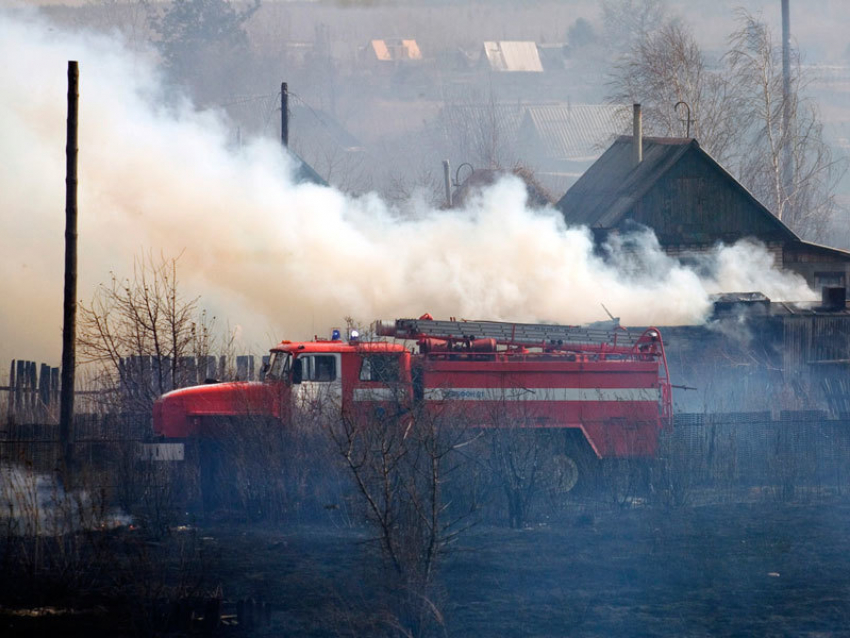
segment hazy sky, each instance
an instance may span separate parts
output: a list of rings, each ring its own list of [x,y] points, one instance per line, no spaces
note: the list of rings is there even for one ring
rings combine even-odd
[[[529,209],[517,184],[503,184],[465,210],[449,214],[415,201],[408,206],[409,219],[375,196],[352,199],[333,189],[299,188],[286,179],[276,142],[250,144],[236,156],[228,146],[228,131],[212,114],[197,111],[189,104],[162,110],[159,72],[111,39],[81,37],[40,21],[18,22],[0,12],[0,48],[6,60],[27,59],[28,65],[5,65],[0,74],[0,150],[16,162],[0,174],[0,261],[4,274],[0,315],[0,359],[38,356],[55,363],[60,344],[62,227],[64,156],[65,67],[67,59],[80,58],[82,71],[81,188],[81,299],[89,300],[97,283],[132,271],[133,256],[151,249],[182,257],[186,287],[225,321],[245,326],[246,346],[260,351],[282,336],[308,337],[351,315],[362,321],[428,312],[474,318],[582,322],[600,318],[602,302],[630,324],[697,322],[712,291],[759,289],[776,298],[799,299],[806,294],[797,281],[740,279],[742,271],[770,271],[763,255],[746,248],[713,256],[715,277],[706,281],[668,261],[648,241],[643,255],[657,279],[646,281],[628,260],[605,265],[596,258],[583,230],[566,228],[555,213]],[[850,19],[850,2],[820,0],[805,4],[792,0],[793,31],[807,55],[838,56],[846,46],[842,25]],[[686,15],[706,47],[723,47],[740,0],[671,3],[672,9]],[[752,1],[745,5],[779,26],[780,1]],[[575,2],[576,14],[594,18],[595,2]],[[469,6],[471,20],[486,6]],[[487,9],[498,20],[498,2]]]

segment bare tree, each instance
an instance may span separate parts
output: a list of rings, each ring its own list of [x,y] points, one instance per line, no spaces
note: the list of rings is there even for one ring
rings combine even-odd
[[[491,89],[486,97],[482,99],[475,95],[466,95],[458,99],[447,99],[436,123],[437,130],[429,136],[439,144],[438,157],[449,157],[456,166],[468,161],[477,169],[493,169],[511,165],[515,160],[516,135],[522,112],[522,105],[499,103],[496,95]]]
[[[180,290],[177,269],[177,258],[170,259],[148,256],[136,258],[132,278],[120,279],[113,274],[111,282],[100,286],[89,304],[80,303],[79,349],[86,362],[95,364],[101,387],[117,389],[124,408],[148,412],[154,399],[166,391],[185,383],[197,383],[197,371],[186,367],[186,357],[207,357],[212,349],[214,320],[198,307],[198,298],[185,298]]]
[[[835,186],[844,169],[843,164],[834,158],[823,136],[823,128],[815,103],[803,95],[808,82],[802,75],[799,52],[792,50],[791,90],[786,94],[783,88],[782,56],[781,47],[775,44],[769,27],[742,10],[738,15],[740,27],[730,38],[730,50],[726,57],[728,69],[736,84],[738,105],[746,148],[741,148],[738,170],[741,181],[781,220],[803,235],[817,239],[823,236],[826,224],[835,211]],[[787,157],[792,166],[786,168],[783,164]]]
[[[727,168],[781,220],[805,237],[819,240],[835,210],[835,188],[845,168],[843,162],[835,159],[823,138],[823,129],[815,105],[804,96],[806,83],[802,75],[798,53],[794,53],[790,93],[786,96],[783,90],[781,51],[774,43],[769,29],[746,12],[739,12],[739,28],[730,38],[730,51],[720,60],[711,65],[696,42],[689,27],[681,21],[671,21],[635,40],[627,54],[615,65],[609,98],[615,102],[644,104],[645,128],[649,134],[678,137],[686,133],[686,110],[676,111],[679,102],[685,102],[690,110],[690,136],[698,139],[702,147]],[[783,167],[783,156],[791,157],[792,165],[789,171]],[[788,115],[789,127],[784,125],[784,115]]]
[[[601,6],[605,40],[615,51],[626,52],[630,50],[636,42],[644,39],[660,27],[664,26],[669,20],[667,4],[664,0],[602,0]]]
[[[643,104],[644,126],[648,134],[672,137],[692,136],[698,139],[703,147],[719,161],[724,164],[733,152],[737,130],[735,105],[734,87],[719,71],[710,68],[688,25],[680,21],[668,21],[664,25],[634,42],[633,47],[615,66],[609,99],[617,103],[639,103]],[[676,111],[675,105],[684,102],[689,110]]]
[[[149,0],[87,0],[86,7],[90,10],[82,15],[88,15],[89,23],[96,28],[103,31],[118,30],[124,38],[126,43],[133,51],[138,52],[148,46],[151,35],[151,4]]]

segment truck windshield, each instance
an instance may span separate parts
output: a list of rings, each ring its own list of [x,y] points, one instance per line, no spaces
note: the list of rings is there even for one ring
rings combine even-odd
[[[289,353],[276,351],[271,353],[271,358],[269,364],[269,369],[266,375],[266,379],[271,380],[279,380],[284,379],[289,371],[291,364],[291,356]]]

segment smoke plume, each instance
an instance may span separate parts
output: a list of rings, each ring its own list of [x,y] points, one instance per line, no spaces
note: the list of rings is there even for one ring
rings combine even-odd
[[[0,53],[6,62],[0,72],[0,148],[6,161],[0,175],[0,262],[1,270],[0,356],[58,361],[61,341],[67,60],[80,62],[79,299],[89,300],[99,282],[131,274],[134,256],[149,250],[171,256],[183,253],[179,263],[183,289],[220,318],[241,327],[247,346],[259,351],[281,338],[303,338],[325,332],[348,315],[361,322],[431,313],[435,316],[574,323],[605,319],[602,303],[626,325],[700,323],[709,307],[709,294],[719,291],[758,290],[775,299],[804,300],[813,297],[801,278],[777,272],[767,251],[752,244],[718,248],[695,271],[663,255],[651,234],[640,234],[626,247],[611,244],[607,261],[596,255],[587,229],[567,227],[557,211],[530,209],[521,182],[505,178],[462,210],[441,211],[415,200],[398,210],[374,195],[352,198],[334,189],[292,182],[292,164],[275,140],[255,139],[234,151],[229,126],[216,112],[195,110],[187,100],[166,99],[164,85],[153,63],[130,54],[115,37],[66,32],[36,16],[0,12]]]

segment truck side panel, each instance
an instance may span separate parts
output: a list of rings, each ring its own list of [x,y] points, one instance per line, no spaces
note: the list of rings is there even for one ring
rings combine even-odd
[[[621,458],[652,456],[656,451],[661,422],[660,415],[661,392],[657,362],[629,361],[585,362],[549,361],[520,361],[513,363],[489,361],[457,361],[437,360],[429,362],[424,371],[424,399],[431,410],[442,418],[473,427],[575,428],[582,430],[597,456]]]

